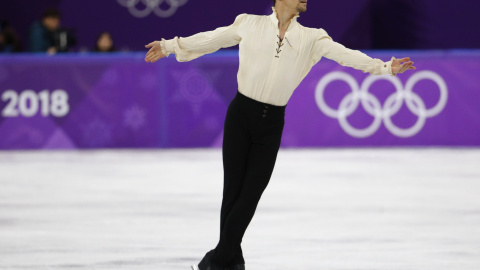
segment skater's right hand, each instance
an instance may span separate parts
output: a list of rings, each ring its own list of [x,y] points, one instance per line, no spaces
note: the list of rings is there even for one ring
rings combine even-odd
[[[160,45],[160,41],[154,41],[145,46],[146,48],[150,48],[146,55],[145,60],[147,62],[153,63],[164,57],[166,57],[165,56],[162,51]]]
[[[414,65],[413,67],[414,62],[409,60],[411,59],[408,57],[405,58],[399,59],[393,59],[391,66],[392,68],[393,75],[397,75],[396,74],[405,72],[406,70],[415,69],[417,68]]]

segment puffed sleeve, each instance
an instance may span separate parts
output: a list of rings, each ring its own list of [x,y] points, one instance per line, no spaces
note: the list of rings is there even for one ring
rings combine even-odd
[[[352,50],[347,48],[341,44],[333,41],[324,29],[318,29],[318,37],[314,46],[313,58],[317,62],[323,57],[335,61],[343,66],[350,67],[374,75],[392,75],[391,64],[394,57],[388,62],[384,62],[379,59],[374,59],[357,50]]]
[[[215,52],[221,48],[224,48],[234,46],[240,43],[241,39],[239,32],[240,27],[247,17],[247,14],[242,14],[237,16],[233,24],[229,26],[218,28],[212,31],[202,32],[186,38],[180,37],[182,38],[175,37],[174,39],[168,40],[163,39],[159,42],[163,53],[168,56],[170,54],[175,53],[177,61],[182,62],[190,61],[206,54]]]

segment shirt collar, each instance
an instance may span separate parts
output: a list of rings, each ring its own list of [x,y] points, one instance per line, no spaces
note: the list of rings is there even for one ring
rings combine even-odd
[[[274,12],[270,15],[271,20],[278,26],[278,21],[277,14],[275,8],[276,7],[272,7],[272,11]],[[297,14],[292,18],[292,22],[297,22],[297,18],[299,17],[299,14]]]

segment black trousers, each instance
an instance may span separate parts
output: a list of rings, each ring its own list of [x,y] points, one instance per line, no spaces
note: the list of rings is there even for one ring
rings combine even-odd
[[[212,263],[225,267],[245,263],[242,252],[241,245],[242,239],[247,228],[253,217],[262,194],[268,184],[273,171],[281,141],[284,124],[285,106],[276,106],[262,103],[245,96],[238,92],[228,108],[224,126],[223,148],[224,184],[220,226],[220,240],[215,249],[210,252]]]

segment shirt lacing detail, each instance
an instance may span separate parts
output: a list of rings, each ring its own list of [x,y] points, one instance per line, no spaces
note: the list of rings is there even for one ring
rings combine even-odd
[[[281,51],[281,47],[286,43],[283,43],[283,41],[278,34],[277,36],[279,40],[277,43],[278,47],[277,49],[276,47],[276,53],[277,53],[275,57],[278,58],[279,58],[279,55]],[[286,36],[284,38],[292,49],[295,49],[290,42]]]
[[[279,55],[281,51],[281,47],[285,44],[282,41],[282,40],[278,34],[277,36],[279,40],[277,43],[278,47],[277,49],[276,47],[276,53],[275,57],[278,58],[279,58]]]

